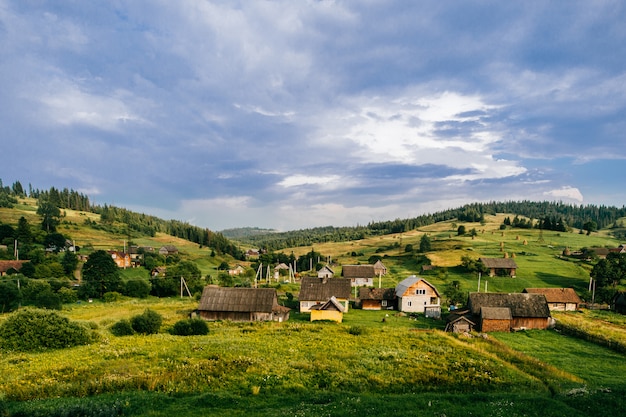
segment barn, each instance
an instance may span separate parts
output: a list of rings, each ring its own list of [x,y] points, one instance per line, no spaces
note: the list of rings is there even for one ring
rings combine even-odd
[[[543,294],[546,298],[550,311],[576,311],[582,302],[582,301],[573,288],[526,288],[521,292],[526,293]]]
[[[361,308],[364,310],[394,310],[396,307],[396,297],[395,288],[381,288],[359,287],[359,299],[361,303]]]
[[[280,322],[289,320],[290,308],[278,305],[276,289],[270,288],[235,288],[210,285],[204,288],[198,309],[198,314],[201,318],[211,321],[219,320],[242,321],[276,321]]]
[[[493,331],[507,331],[511,329],[547,329],[551,323],[551,316],[545,296],[541,294],[521,293],[469,293],[468,308],[475,320],[474,321],[479,323],[480,330],[484,332]]]
[[[516,277],[516,271],[518,267],[516,263],[513,259],[509,258],[480,258],[480,260],[487,269],[488,269],[490,278],[491,277],[503,275],[507,275],[511,277]]]

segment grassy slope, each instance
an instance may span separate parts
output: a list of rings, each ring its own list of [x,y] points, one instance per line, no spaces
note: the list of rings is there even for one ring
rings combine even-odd
[[[505,252],[518,263],[517,278],[482,277],[481,292],[487,284],[488,291],[518,292],[527,287],[572,287],[580,292],[587,289],[591,264],[558,258],[566,247],[576,250],[585,247],[615,247],[620,243],[603,231],[594,233],[590,236],[579,234],[577,230],[570,232],[560,232],[519,229],[498,230],[505,214],[493,216],[486,216],[486,224],[463,223],[468,231],[475,228],[479,234],[473,239],[469,236],[458,236],[452,222],[444,222],[431,225],[407,233],[370,238],[359,241],[315,244],[313,249],[325,256],[331,255],[333,261],[339,265],[344,264],[367,263],[370,256],[380,255],[389,272],[382,280],[383,287],[392,287],[408,276],[414,274],[423,276],[436,286],[441,286],[453,280],[459,280],[464,291],[477,291],[478,277],[459,268],[462,256],[469,256],[475,259],[482,257],[503,257]],[[433,265],[438,266],[438,271],[422,273],[417,260],[418,253],[405,253],[405,246],[411,244],[416,251],[424,233],[429,235],[433,251],[425,254]],[[312,247],[285,248],[284,253],[293,253],[298,256],[310,251]],[[399,247],[379,251],[394,246]],[[350,256],[354,252],[360,256]],[[340,267],[335,271],[340,273]]]

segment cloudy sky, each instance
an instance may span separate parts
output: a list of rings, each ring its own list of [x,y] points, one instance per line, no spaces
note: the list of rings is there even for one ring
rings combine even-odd
[[[421,215],[480,201],[534,200],[624,206],[626,200],[626,7],[622,1],[413,1],[399,0],[309,1],[112,0],[88,1],[0,0],[0,177],[7,186],[17,180],[34,188],[65,187],[85,193],[96,204],[110,204],[215,230],[251,226],[290,230],[320,226],[348,226]]]

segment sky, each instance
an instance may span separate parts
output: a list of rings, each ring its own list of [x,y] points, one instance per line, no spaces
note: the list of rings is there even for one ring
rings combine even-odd
[[[356,1],[230,0],[102,0],[86,1],[0,0],[0,176],[5,186],[19,180],[24,187],[72,189],[89,196],[91,203],[113,205],[218,231],[238,227],[257,227],[288,231],[323,226],[357,226],[379,221],[410,218],[475,202],[528,200],[618,206],[626,205],[626,3],[619,1],[450,1],[362,0]]]

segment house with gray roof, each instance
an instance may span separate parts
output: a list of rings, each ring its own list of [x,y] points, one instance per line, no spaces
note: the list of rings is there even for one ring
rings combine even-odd
[[[342,278],[321,278],[304,276],[301,281],[299,297],[300,312],[310,312],[312,307],[319,304],[324,304],[333,297],[344,306],[344,312],[348,312],[349,303],[349,299],[351,295],[351,284],[350,280]]]

